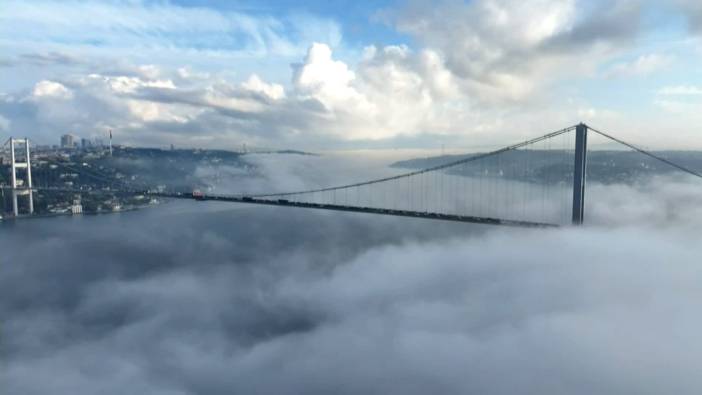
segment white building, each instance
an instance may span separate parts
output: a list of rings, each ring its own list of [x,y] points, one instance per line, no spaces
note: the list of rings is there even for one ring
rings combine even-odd
[[[73,200],[73,205],[71,205],[71,210],[72,214],[82,214],[83,210],[80,198],[78,198]]]
[[[69,148],[71,149],[75,147],[74,136],[69,134],[66,134],[61,136],[61,148]]]

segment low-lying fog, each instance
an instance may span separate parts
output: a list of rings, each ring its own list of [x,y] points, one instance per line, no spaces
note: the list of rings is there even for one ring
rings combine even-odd
[[[358,214],[192,202],[174,202],[152,209],[111,215],[33,219],[0,224],[0,318],[0,386],[3,394],[230,394],[234,393],[509,394],[699,394],[702,389],[698,366],[702,355],[700,303],[702,299],[702,181],[683,178],[657,178],[630,185],[589,185],[587,227],[549,230],[527,230]],[[395,161],[359,154],[327,156],[263,155],[250,157],[267,177],[234,186],[220,185],[218,190],[232,192],[294,189],[364,180],[369,176],[395,174],[402,170],[375,166]]]

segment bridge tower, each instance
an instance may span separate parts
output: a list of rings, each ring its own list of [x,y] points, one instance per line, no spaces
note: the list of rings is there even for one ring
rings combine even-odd
[[[30,148],[30,144],[28,138],[20,139],[10,138],[11,172],[12,199],[13,211],[14,216],[18,216],[19,212],[18,201],[18,196],[28,196],[28,213],[33,214],[34,210],[32,184]],[[24,145],[25,155],[25,160],[22,162],[18,162],[15,147]],[[18,169],[25,169],[25,178],[23,182],[18,179]]]
[[[586,124],[581,123],[576,126],[575,139],[574,179],[573,190],[572,225],[582,225],[584,218],[585,186],[586,177],[587,155],[587,134],[588,128]]]

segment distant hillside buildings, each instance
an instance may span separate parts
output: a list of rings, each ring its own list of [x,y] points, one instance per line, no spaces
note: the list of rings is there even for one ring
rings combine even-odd
[[[65,149],[77,149],[75,148],[89,149],[95,147],[104,147],[103,139],[96,139],[92,140],[87,138],[80,138],[80,146],[78,143],[78,139],[74,135],[68,134],[63,134],[60,139],[60,148]]]

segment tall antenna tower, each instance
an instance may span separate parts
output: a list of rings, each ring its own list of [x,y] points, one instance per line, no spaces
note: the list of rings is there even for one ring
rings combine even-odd
[[[112,131],[110,128],[109,133],[109,150],[110,156],[111,158],[113,153],[112,146]]]
[[[20,139],[10,138],[8,141],[10,145],[11,161],[11,175],[12,197],[13,212],[14,216],[19,216],[18,196],[28,196],[28,213],[32,215],[34,211],[31,169],[30,144],[28,138]],[[15,147],[24,145],[25,151],[25,158],[23,162],[18,162]],[[18,179],[18,169],[25,169],[25,181]]]

